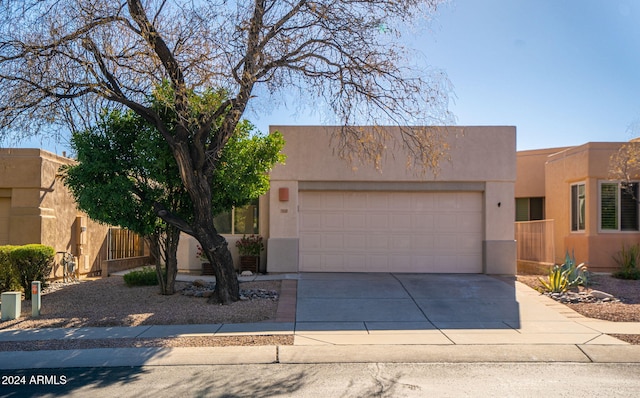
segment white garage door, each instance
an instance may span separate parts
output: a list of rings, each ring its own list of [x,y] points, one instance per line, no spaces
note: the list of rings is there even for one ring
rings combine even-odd
[[[481,192],[403,192],[301,191],[299,197],[300,271],[311,272],[421,272],[444,273],[482,273],[483,206]]]

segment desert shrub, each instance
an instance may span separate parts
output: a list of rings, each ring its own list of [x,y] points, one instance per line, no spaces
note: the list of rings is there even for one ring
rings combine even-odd
[[[567,274],[566,272],[563,272],[560,266],[556,265],[550,269],[549,274],[546,280],[538,278],[541,284],[543,290],[551,293],[560,293],[564,292],[568,289],[569,285]]]
[[[542,290],[551,293],[561,293],[566,291],[567,289],[581,285],[586,286],[589,282],[589,274],[584,263],[576,265],[575,258],[574,256],[569,256],[568,251],[565,257],[565,263],[561,265],[556,265],[549,270],[549,274],[546,280],[539,278],[539,280],[542,285]]]
[[[53,248],[49,246],[38,244],[31,244],[27,245],[14,247],[9,256],[12,266],[17,275],[19,283],[24,290],[26,300],[31,298],[31,290],[30,286],[32,281],[40,281],[43,287],[46,285],[46,279],[50,274],[52,269],[55,252]]]
[[[0,292],[11,291],[19,289],[20,287],[16,273],[12,266],[10,261],[9,254],[16,246],[0,246]]]
[[[157,274],[155,268],[151,267],[145,267],[140,270],[133,271],[126,274],[123,276],[125,283],[129,286],[151,286],[158,285],[158,279]]]
[[[620,268],[620,269],[612,274],[612,276],[621,279],[640,279],[640,245],[635,244],[626,248],[623,244],[622,248],[613,258],[616,263]]]
[[[560,267],[562,271],[567,273],[567,276],[569,287],[573,287],[581,285],[586,287],[589,283],[590,275],[584,262],[576,266],[575,255],[569,255],[567,250],[565,257],[565,262]]]

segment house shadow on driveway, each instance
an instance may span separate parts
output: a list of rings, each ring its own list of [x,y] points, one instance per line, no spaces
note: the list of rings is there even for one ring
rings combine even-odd
[[[304,273],[299,276],[297,294],[296,333],[337,331],[343,333],[356,332],[378,333],[413,333],[446,329],[520,329],[520,306],[516,299],[515,281],[507,278],[499,278],[478,274],[328,273]]]

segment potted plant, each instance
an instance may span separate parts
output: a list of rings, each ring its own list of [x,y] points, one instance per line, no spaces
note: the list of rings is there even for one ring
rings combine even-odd
[[[263,238],[259,235],[253,235],[244,235],[240,240],[236,242],[236,246],[238,249],[240,257],[240,272],[249,270],[258,274],[260,254],[264,249]]]
[[[204,275],[214,275],[213,267],[209,261],[200,245],[197,245],[197,250],[196,254],[199,260],[201,261],[202,265],[202,270],[201,274]]]

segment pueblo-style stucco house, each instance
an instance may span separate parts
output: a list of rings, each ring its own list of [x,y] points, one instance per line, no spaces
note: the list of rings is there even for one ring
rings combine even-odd
[[[237,209],[223,216],[221,232],[225,233],[233,256],[237,258],[235,243],[244,233],[260,233],[266,240],[266,249],[261,262],[261,271],[277,273],[294,272],[402,272],[516,274],[516,245],[514,239],[514,189],[516,174],[516,127],[437,127],[448,131],[450,161],[442,161],[438,175],[424,174],[406,168],[406,155],[388,153],[379,170],[367,165],[350,164],[338,157],[331,145],[331,135],[338,127],[302,126],[272,126],[271,131],[281,131],[285,140],[286,165],[277,165],[271,173],[271,189],[259,202],[247,208]],[[196,256],[197,245],[193,239],[183,235],[179,249],[179,268],[183,271],[199,272],[200,263]],[[399,129],[389,128],[392,134],[397,134]]]
[[[617,142],[591,142],[580,146],[523,151],[517,152],[517,174],[515,190],[516,202],[516,221],[523,222],[541,220],[550,226],[550,230],[546,233],[552,252],[545,263],[563,264],[566,253],[573,253],[577,263],[585,263],[592,272],[609,272],[617,268],[613,258],[621,249],[623,244],[627,247],[640,241],[639,209],[637,199],[617,181],[609,179],[610,157],[625,143]],[[638,183],[634,181],[635,192],[638,192]]]
[[[77,265],[75,271],[79,276],[96,275],[108,276],[110,272],[135,267],[149,262],[149,257],[144,255],[144,244],[140,239],[124,230],[115,230],[92,221],[86,214],[78,210],[72,196],[61,180],[60,167],[74,162],[74,160],[39,149],[20,149],[0,149],[0,245],[20,245],[36,243],[51,246],[57,252],[67,252],[73,254]],[[60,264],[61,254],[56,256],[51,278],[59,278],[63,276],[63,270]]]

